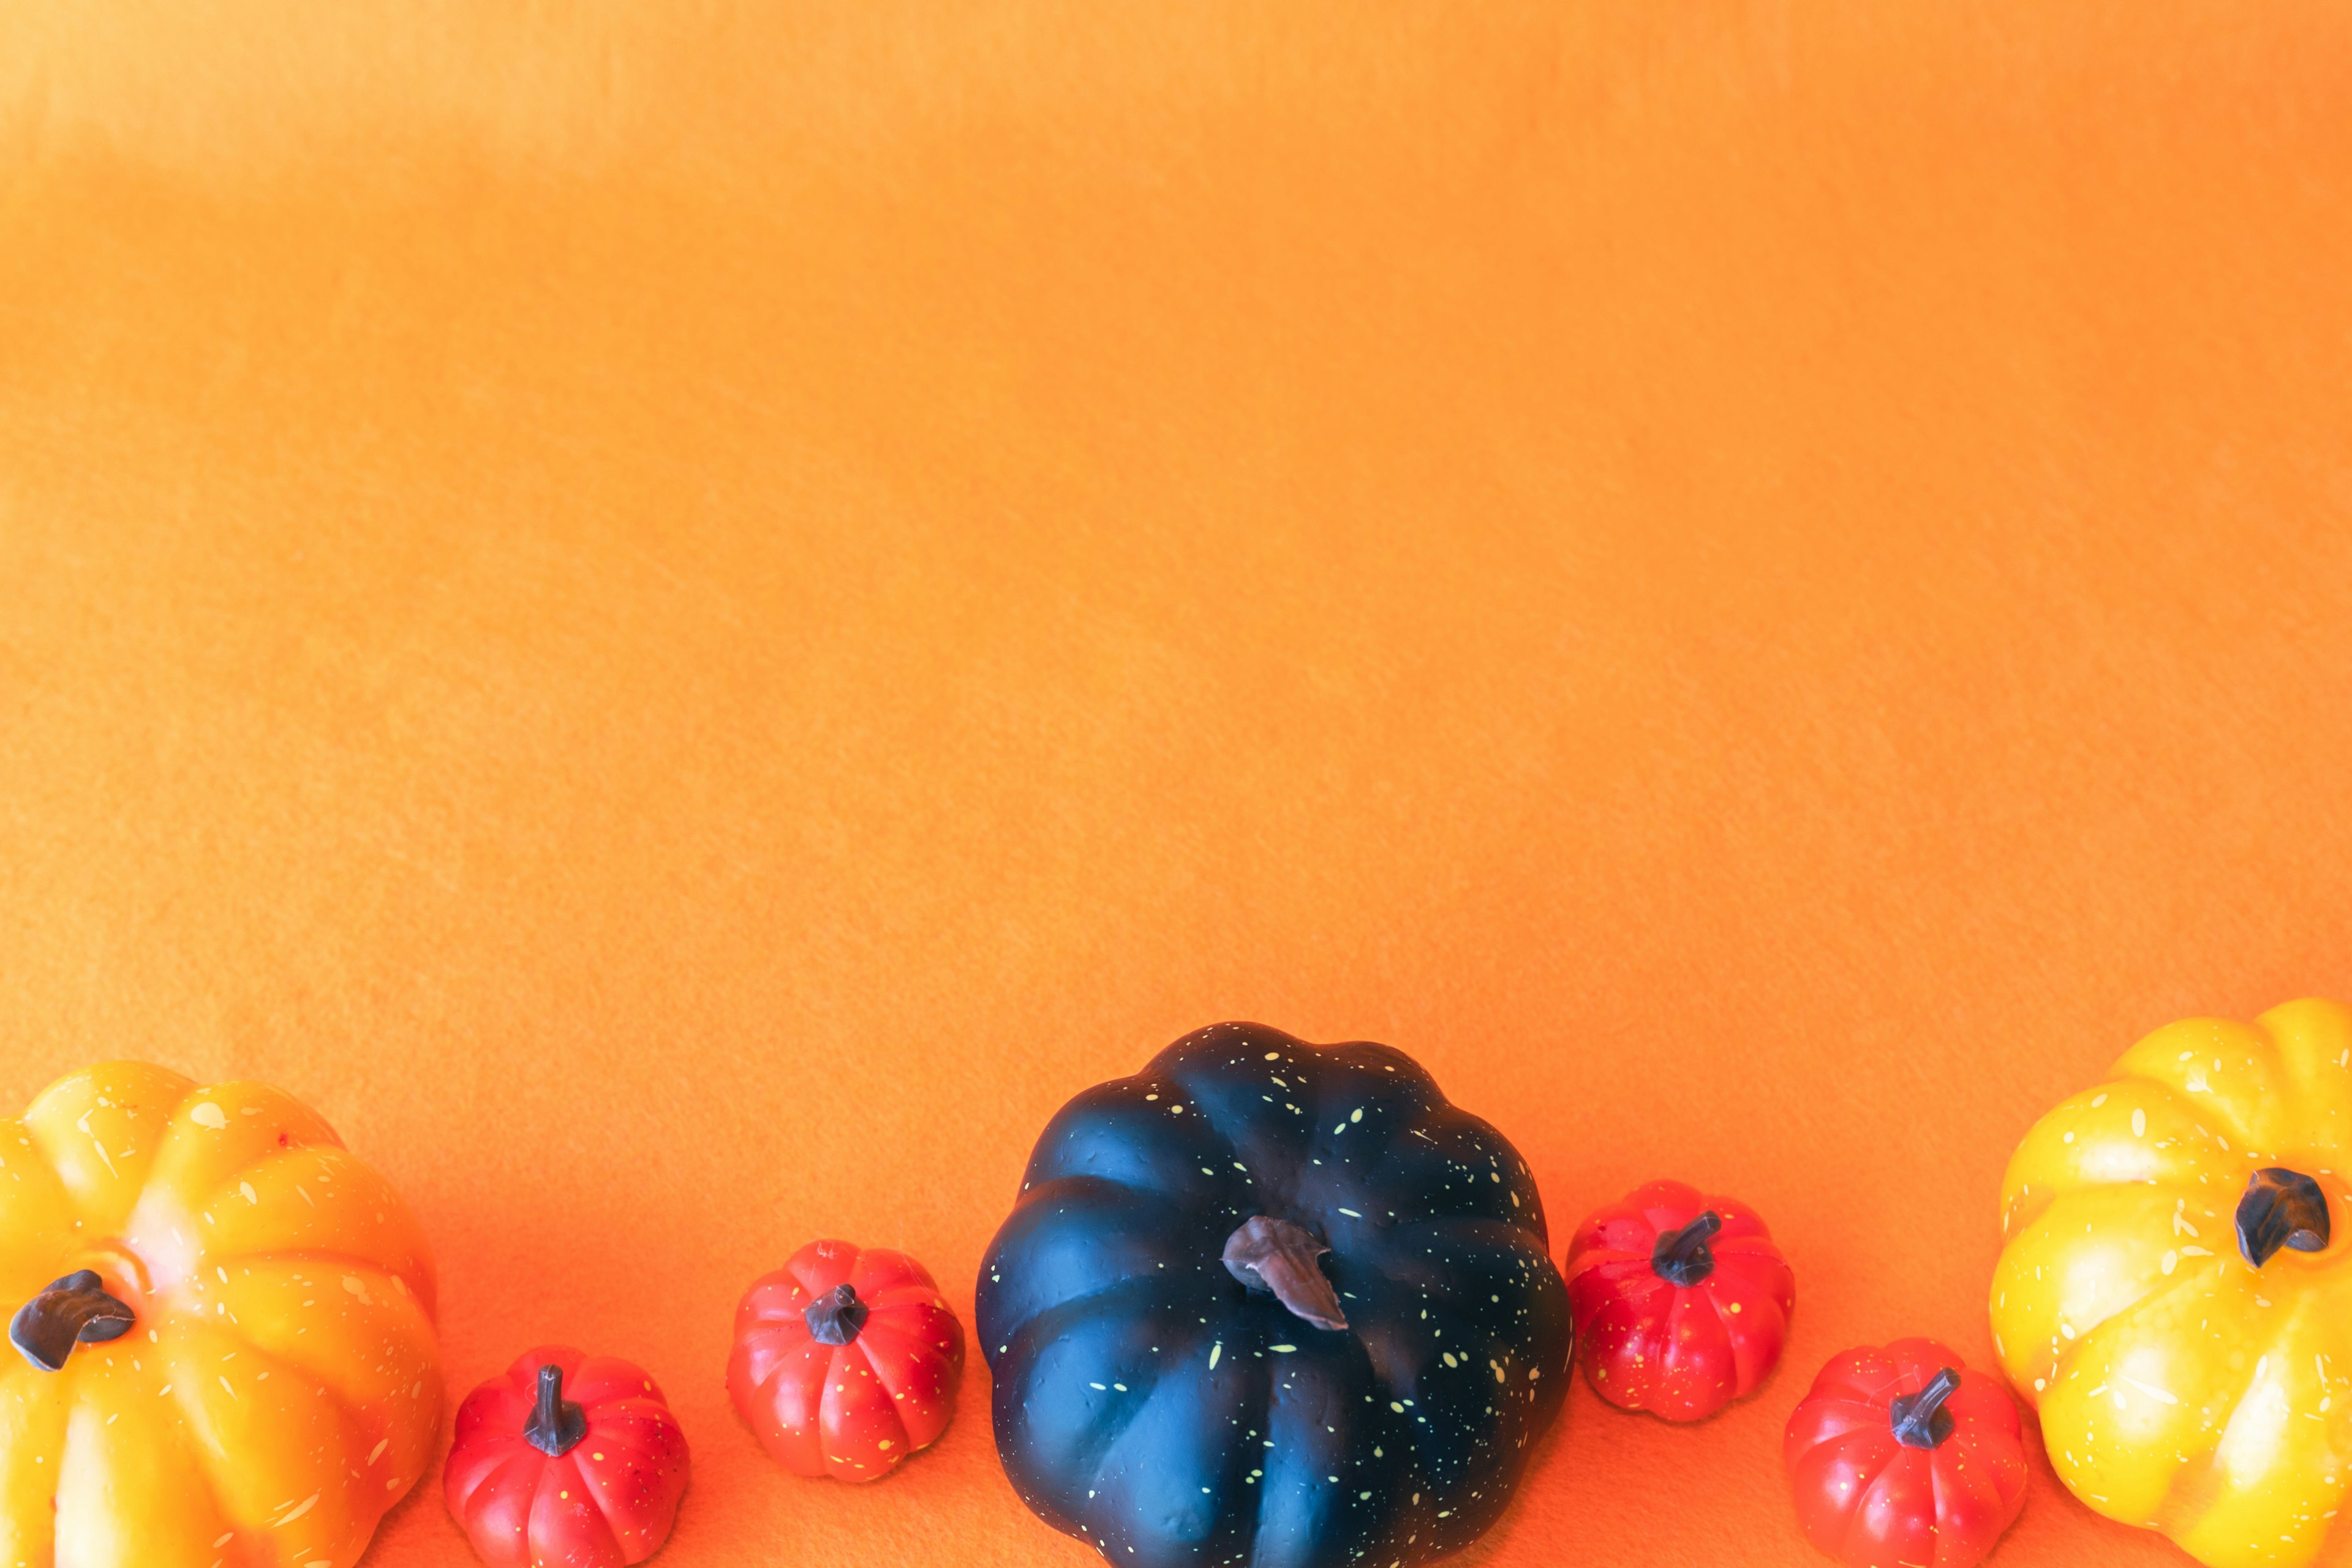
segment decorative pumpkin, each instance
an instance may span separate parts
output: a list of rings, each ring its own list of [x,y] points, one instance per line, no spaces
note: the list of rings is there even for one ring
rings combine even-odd
[[[2352,1527],[2339,1518],[2352,1478],[2352,1235],[2346,1230],[2347,1176],[2352,1176],[2352,1013],[2335,1002],[2301,1001],[2275,1008],[2252,1024],[2199,1018],[2161,1028],[2127,1051],[2101,1085],[2064,1102],[2029,1131],[2004,1180],[2004,1248],[1991,1290],[1992,1324],[2004,1369],[2023,1397],[2037,1406],[2051,1462],[2068,1488],[2103,1515],[2158,1530],[2214,1568],[2352,1561]]]
[[[1811,1543],[1856,1568],[1969,1568],[1988,1554],[2021,1510],[2029,1479],[2018,1407],[1995,1377],[1968,1370],[1950,1349],[1932,1340],[1908,1338],[1885,1347],[1851,1350],[1827,1363],[1787,1424],[1783,1453],[1801,1523]]]
[[[1029,1162],[1020,1200],[988,1251],[977,1293],[978,1328],[992,1370],[994,1435],[1014,1489],[1043,1519],[1132,1567],[1335,1568],[1412,1563],[1466,1546],[1497,1520],[1562,1399],[1572,1344],[1569,1300],[1548,1251],[1541,1202],[1525,1163],[1493,1127],[1448,1103],[1429,1076],[1401,1052],[1374,1043],[1317,1047],[1260,1025],[1226,1023],[1180,1039],[1135,1075],[1087,1089],[1053,1119]]]
[[[756,1280],[740,1302],[726,1382],[735,1407],[775,1461],[802,1475],[859,1481],[877,1480],[940,1436],[951,1419],[964,1352],[962,1330],[923,1266],[901,1252],[822,1239],[801,1248],[782,1268]]]
[[[478,1559],[491,1568],[614,1568],[644,1562],[660,1549],[671,1531],[690,1470],[684,1434],[660,1390],[644,1369],[619,1358],[589,1355],[567,1346],[544,1346],[524,1352],[501,1374],[476,1387],[460,1406],[444,1478],[446,1505],[466,1531]]]
[[[383,1515],[416,1480],[429,1459],[440,1412],[432,1263],[418,1226],[384,1180],[348,1152],[325,1121],[282,1091],[250,1082],[199,1086],[158,1066],[124,1062],[89,1067],[45,1089],[20,1120],[0,1121],[0,1288],[16,1351],[0,1374],[0,1563],[71,1563],[77,1568],[213,1568],[215,1563],[352,1564]]]
[[[1734,1200],[1706,1196],[1683,1183],[1661,1180],[1589,1216],[1570,1240],[1565,1276],[1587,1380],[1604,1399],[1624,1409],[1650,1410],[1671,1421],[1696,1421],[1753,1392],[1777,1364],[1785,1342],[1794,1294],[1793,1274],[1756,1213]]]

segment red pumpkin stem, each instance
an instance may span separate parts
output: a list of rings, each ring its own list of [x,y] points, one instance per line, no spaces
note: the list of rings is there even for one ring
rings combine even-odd
[[[548,1363],[539,1368],[535,1407],[523,1430],[525,1440],[549,1458],[560,1458],[585,1438],[587,1425],[583,1406],[562,1398],[563,1375],[560,1367]]]
[[[1660,1235],[1653,1249],[1653,1271],[1675,1286],[1687,1288],[1704,1281],[1715,1269],[1715,1260],[1709,1242],[1724,1226],[1720,1215],[1710,1208],[1683,1227]]]
[[[857,1340],[871,1310],[858,1297],[853,1287],[845,1282],[819,1297],[803,1314],[812,1338],[822,1343],[836,1346],[845,1345]]]
[[[1312,1326],[1328,1331],[1344,1331],[1349,1327],[1331,1281],[1322,1272],[1316,1260],[1330,1250],[1304,1227],[1291,1221],[1259,1215],[1248,1220],[1229,1237],[1221,1258],[1231,1274],[1251,1289],[1270,1290],[1286,1309]]]
[[[55,1280],[19,1310],[10,1322],[9,1339],[34,1366],[48,1373],[61,1371],[76,1344],[103,1342],[120,1338],[132,1327],[136,1318],[128,1305],[105,1291],[100,1276],[93,1270],[81,1270]]]
[[[1948,1367],[1940,1370],[1933,1380],[1917,1394],[1893,1399],[1889,1408],[1893,1435],[1904,1447],[1936,1448],[1949,1437],[1955,1426],[1955,1418],[1943,1405],[1960,1384],[1959,1372]]]

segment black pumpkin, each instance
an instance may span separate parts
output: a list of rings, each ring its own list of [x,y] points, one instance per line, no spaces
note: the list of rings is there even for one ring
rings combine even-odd
[[[1401,1051],[1370,1042],[1318,1047],[1261,1025],[1223,1023],[1178,1040],[1135,1076],[1089,1089],[1056,1115],[1032,1154],[1019,1203],[992,1242],[978,1287],[977,1324],[993,1378],[993,1424],[1001,1456],[1017,1491],[1043,1519],[1134,1568],[1390,1568],[1461,1549],[1495,1523],[1567,1392],[1571,1315],[1528,1166],[1498,1131],[1446,1101],[1431,1078]]]

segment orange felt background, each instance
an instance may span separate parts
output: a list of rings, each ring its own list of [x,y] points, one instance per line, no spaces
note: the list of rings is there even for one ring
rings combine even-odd
[[[313,1101],[411,1196],[438,1247],[453,1390],[547,1338],[641,1358],[674,1395],[698,1468],[667,1563],[1080,1564],[1091,1556],[1030,1519],[995,1464],[978,1357],[940,1447],[868,1490],[784,1477],[731,1416],[719,1381],[735,1293],[816,1234],[909,1247],[968,1315],[976,1265],[1050,1110],[1192,1026],[1228,1016],[1403,1046],[1531,1157],[1561,1242],[1584,1210],[1664,1173],[1739,1193],[1775,1223],[1801,1279],[1790,1363],[1755,1400],[1696,1430],[1605,1411],[1580,1387],[1517,1506],[1469,1564],[1806,1563],[1779,1472],[1778,1430],[1819,1363],[1849,1342],[1932,1332],[1982,1364],[2001,1163],[2032,1119],[2156,1024],[2352,986],[2352,11],[2316,3],[1656,4],[596,4],[38,0],[0,10],[0,1100],[95,1057],[278,1081]],[[2073,1503],[2042,1471],[2000,1563],[2185,1562]],[[390,1519],[371,1568],[466,1562],[433,1486]]]

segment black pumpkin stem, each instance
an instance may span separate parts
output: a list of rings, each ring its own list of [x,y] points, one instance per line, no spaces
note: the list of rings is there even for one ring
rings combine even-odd
[[[1653,1271],[1675,1286],[1686,1288],[1698,1284],[1710,1276],[1715,1268],[1715,1258],[1708,1242],[1722,1229],[1723,1222],[1717,1211],[1706,1210],[1682,1228],[1660,1235],[1653,1249]]]
[[[2294,1170],[2275,1167],[2255,1171],[2236,1209],[2235,1223],[2242,1254],[2256,1268],[2263,1268],[2282,1247],[2312,1254],[2327,1248],[2331,1238],[2331,1224],[2326,1194],[2312,1176]]]
[[[561,1458],[586,1436],[586,1416],[582,1405],[562,1398],[562,1374],[559,1366],[548,1363],[539,1367],[536,1404],[522,1433],[526,1441],[549,1458]]]
[[[122,1337],[136,1321],[130,1307],[106,1291],[99,1273],[85,1268],[54,1281],[16,1312],[9,1326],[9,1340],[35,1367],[52,1373],[61,1370],[76,1344],[103,1342]]]
[[[1961,1384],[1958,1371],[1946,1366],[1918,1394],[1892,1399],[1889,1409],[1893,1434],[1897,1442],[1906,1447],[1930,1449],[1939,1447],[1952,1435],[1956,1420],[1944,1405]]]
[[[1287,1220],[1260,1215],[1248,1220],[1230,1236],[1221,1257],[1228,1271],[1247,1287],[1271,1291],[1284,1307],[1309,1325],[1328,1331],[1344,1331],[1349,1327],[1331,1281],[1323,1274],[1316,1260],[1330,1250],[1303,1226]]]
[[[853,1287],[845,1282],[819,1297],[803,1314],[813,1340],[836,1347],[856,1342],[867,1319],[870,1309],[857,1296]]]

